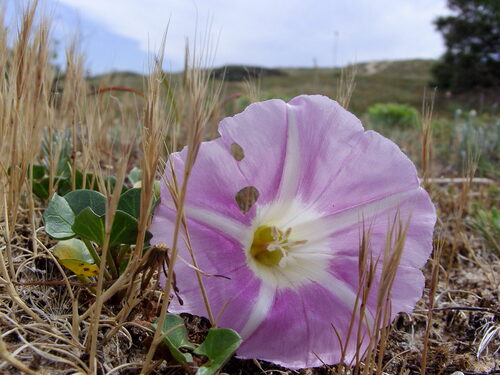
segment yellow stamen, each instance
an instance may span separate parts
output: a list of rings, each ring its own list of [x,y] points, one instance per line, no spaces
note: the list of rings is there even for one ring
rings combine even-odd
[[[277,266],[284,267],[286,264],[286,259],[290,250],[293,246],[302,244],[308,241],[296,241],[290,242],[289,237],[291,233],[291,228],[289,228],[284,232],[273,226],[259,226],[255,232],[253,241],[250,250],[250,255],[253,256],[256,261],[267,266]]]

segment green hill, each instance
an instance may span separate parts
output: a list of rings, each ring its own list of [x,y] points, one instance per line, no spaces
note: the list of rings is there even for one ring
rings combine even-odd
[[[384,61],[361,63],[350,66],[356,73],[354,90],[350,104],[350,110],[359,115],[363,114],[372,104],[391,102],[408,104],[420,110],[424,92],[433,90],[427,85],[430,79],[430,69],[436,60],[416,60]],[[248,80],[258,87],[261,99],[267,99],[277,97],[286,100],[300,94],[321,94],[336,98],[341,73],[341,69],[325,68],[279,68],[269,69],[257,67],[233,66],[219,67],[214,70],[214,79],[219,80],[223,75],[227,78],[224,84],[223,95],[228,98],[238,93],[243,97],[228,112],[240,110],[240,104],[245,104],[245,97],[248,91]],[[498,89],[488,92],[472,92],[458,96],[453,96],[449,93],[437,91],[436,108],[440,115],[451,116],[454,109],[459,108],[465,109],[488,110],[497,106],[499,99]],[[95,84],[104,85],[124,86],[141,90],[145,79],[143,75],[127,72],[117,72],[93,77],[90,80]],[[181,73],[169,74],[174,84],[179,81]]]

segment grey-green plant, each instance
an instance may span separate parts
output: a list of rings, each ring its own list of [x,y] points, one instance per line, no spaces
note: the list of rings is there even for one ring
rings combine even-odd
[[[467,218],[467,222],[468,226],[481,236],[484,240],[489,249],[490,249],[498,255],[496,256],[500,256],[500,210],[494,207],[487,209],[478,204],[474,204],[473,209],[473,214]]]

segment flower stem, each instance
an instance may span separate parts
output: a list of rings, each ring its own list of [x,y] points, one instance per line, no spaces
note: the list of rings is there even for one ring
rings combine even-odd
[[[94,261],[97,266],[100,266],[101,260],[100,262],[100,258],[97,252],[94,247],[90,241],[86,239],[82,239],[84,243],[89,251]],[[105,269],[104,271],[104,275],[107,280],[111,280],[112,278],[109,272]]]

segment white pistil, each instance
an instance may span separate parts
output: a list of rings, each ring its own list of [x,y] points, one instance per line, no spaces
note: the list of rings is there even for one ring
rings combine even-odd
[[[274,242],[270,243],[267,247],[267,250],[270,251],[278,250],[281,252],[282,256],[278,264],[280,268],[284,268],[287,264],[290,259],[289,254],[293,247],[301,245],[307,243],[307,240],[293,241],[289,241],[289,237],[291,233],[292,229],[288,228],[284,233],[275,227],[271,227],[271,233]]]

